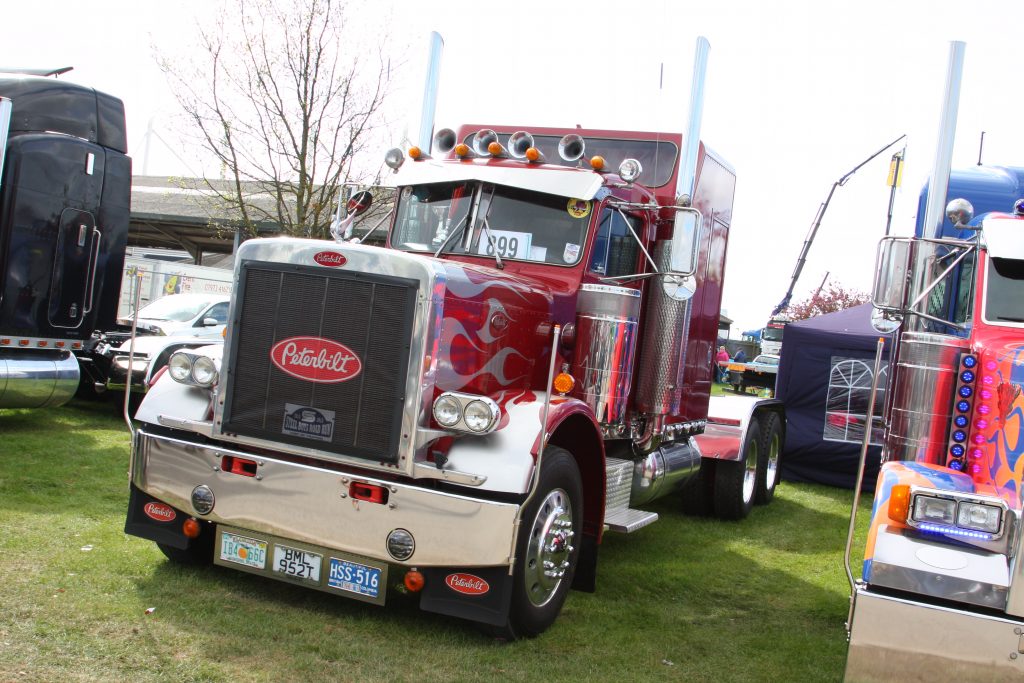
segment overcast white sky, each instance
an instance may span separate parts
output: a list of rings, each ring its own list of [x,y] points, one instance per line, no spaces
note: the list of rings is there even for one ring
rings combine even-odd
[[[395,96],[393,118],[416,131],[429,32],[437,29],[445,38],[437,126],[474,122],[530,126],[573,126],[680,131],[684,125],[695,36],[706,35],[711,43],[702,139],[737,168],[738,184],[726,274],[724,308],[736,322],[733,333],[762,326],[785,291],[809,226],[834,181],[898,135],[908,134],[904,184],[897,197],[893,232],[910,233],[921,186],[931,169],[950,39],[968,43],[953,168],[976,164],[980,132],[986,131],[984,161],[991,164],[1024,165],[1024,88],[1020,82],[1024,51],[1017,29],[1024,24],[1024,3],[1019,0],[959,0],[759,1],[603,0],[489,2],[467,0],[380,0],[359,10],[388,16],[398,61],[409,62]],[[187,43],[197,18],[209,10],[204,0],[54,1],[5,7],[0,39],[0,66],[75,66],[68,78],[121,97],[125,101],[135,173],[142,173],[147,122],[176,147],[170,120],[176,106],[153,59],[153,44],[167,50]],[[884,233],[888,195],[885,182],[890,152],[861,169],[833,198],[793,298],[807,298],[828,271],[830,280],[865,291],[870,287],[876,242]],[[149,173],[187,174],[195,153],[153,146]],[[664,87],[659,90],[659,65],[665,63]],[[378,21],[366,20],[367,31],[374,31]]]

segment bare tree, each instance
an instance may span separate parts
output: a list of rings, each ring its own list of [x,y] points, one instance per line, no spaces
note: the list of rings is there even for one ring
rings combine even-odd
[[[350,5],[346,0],[223,0],[221,10],[212,24],[199,26],[198,46],[191,60],[160,58],[160,63],[201,146],[216,159],[226,180],[202,178],[203,189],[224,209],[240,219],[250,236],[259,224],[275,223],[287,234],[325,237],[343,183],[366,181],[366,176],[353,168],[353,161],[366,147],[382,123],[382,112],[392,73],[384,51],[384,38],[371,50],[356,45],[346,11]]]

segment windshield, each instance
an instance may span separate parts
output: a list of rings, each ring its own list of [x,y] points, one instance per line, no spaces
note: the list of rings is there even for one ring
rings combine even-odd
[[[989,258],[988,263],[984,308],[986,321],[993,323],[1007,322],[1024,323],[1024,261],[1012,259],[996,258]]]
[[[762,336],[762,340],[771,341],[782,341],[783,339],[785,323],[770,322],[767,327],[763,331]]]
[[[509,187],[472,182],[440,183],[402,188],[391,246],[402,250],[435,252],[444,245],[443,253],[471,254],[492,257],[496,252],[503,259],[530,261],[561,265],[575,265],[580,259],[593,205],[592,201],[561,197]]]
[[[181,297],[173,295],[158,299],[139,309],[139,318],[144,319],[180,322],[191,320],[209,304],[208,300],[189,297]]]

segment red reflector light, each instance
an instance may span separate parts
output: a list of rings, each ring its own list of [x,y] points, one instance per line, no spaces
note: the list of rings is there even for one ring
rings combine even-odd
[[[411,569],[405,574],[404,581],[404,585],[410,592],[415,593],[419,592],[425,587],[425,578],[422,573],[415,569]]]
[[[243,476],[252,477],[256,477],[258,465],[256,461],[232,456],[223,456],[221,464],[222,471]]]
[[[189,518],[183,523],[182,530],[185,536],[192,539],[197,538],[201,532],[201,525],[195,518]]]
[[[349,487],[349,494],[353,499],[362,500],[373,503],[382,504],[386,502],[388,498],[388,491],[385,487],[361,482],[352,482]]]

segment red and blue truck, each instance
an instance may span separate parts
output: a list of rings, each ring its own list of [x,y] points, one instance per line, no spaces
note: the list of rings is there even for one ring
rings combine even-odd
[[[989,209],[992,195],[1004,192],[1002,209],[977,216],[967,199],[956,195],[947,207],[948,223],[943,218],[956,109],[963,45],[953,45],[939,153],[915,236],[885,238],[880,245],[874,296],[880,329],[894,330],[895,352],[883,413],[885,432],[882,461],[868,530],[862,578],[852,584],[846,681],[945,680],[1019,681],[1024,674],[1024,573],[1021,522],[1024,473],[1024,198],[1004,195],[1015,174],[1001,168],[959,173],[949,192],[967,191]]]
[[[438,132],[433,143],[387,153],[397,196],[385,247],[338,241],[279,238],[247,241],[237,253],[233,295],[224,345],[175,353],[135,414],[127,533],[154,541],[172,561],[216,564],[382,605],[394,576],[419,599],[421,609],[469,619],[507,638],[541,633],[555,620],[570,587],[594,591],[599,547],[605,530],[633,532],[658,519],[640,507],[661,496],[681,493],[687,507],[737,520],[774,495],[785,425],[778,402],[750,400],[709,419],[710,389],[736,174],[727,163],[699,141],[699,114],[684,134],[471,125]],[[368,193],[351,200],[352,216],[368,207]]]

